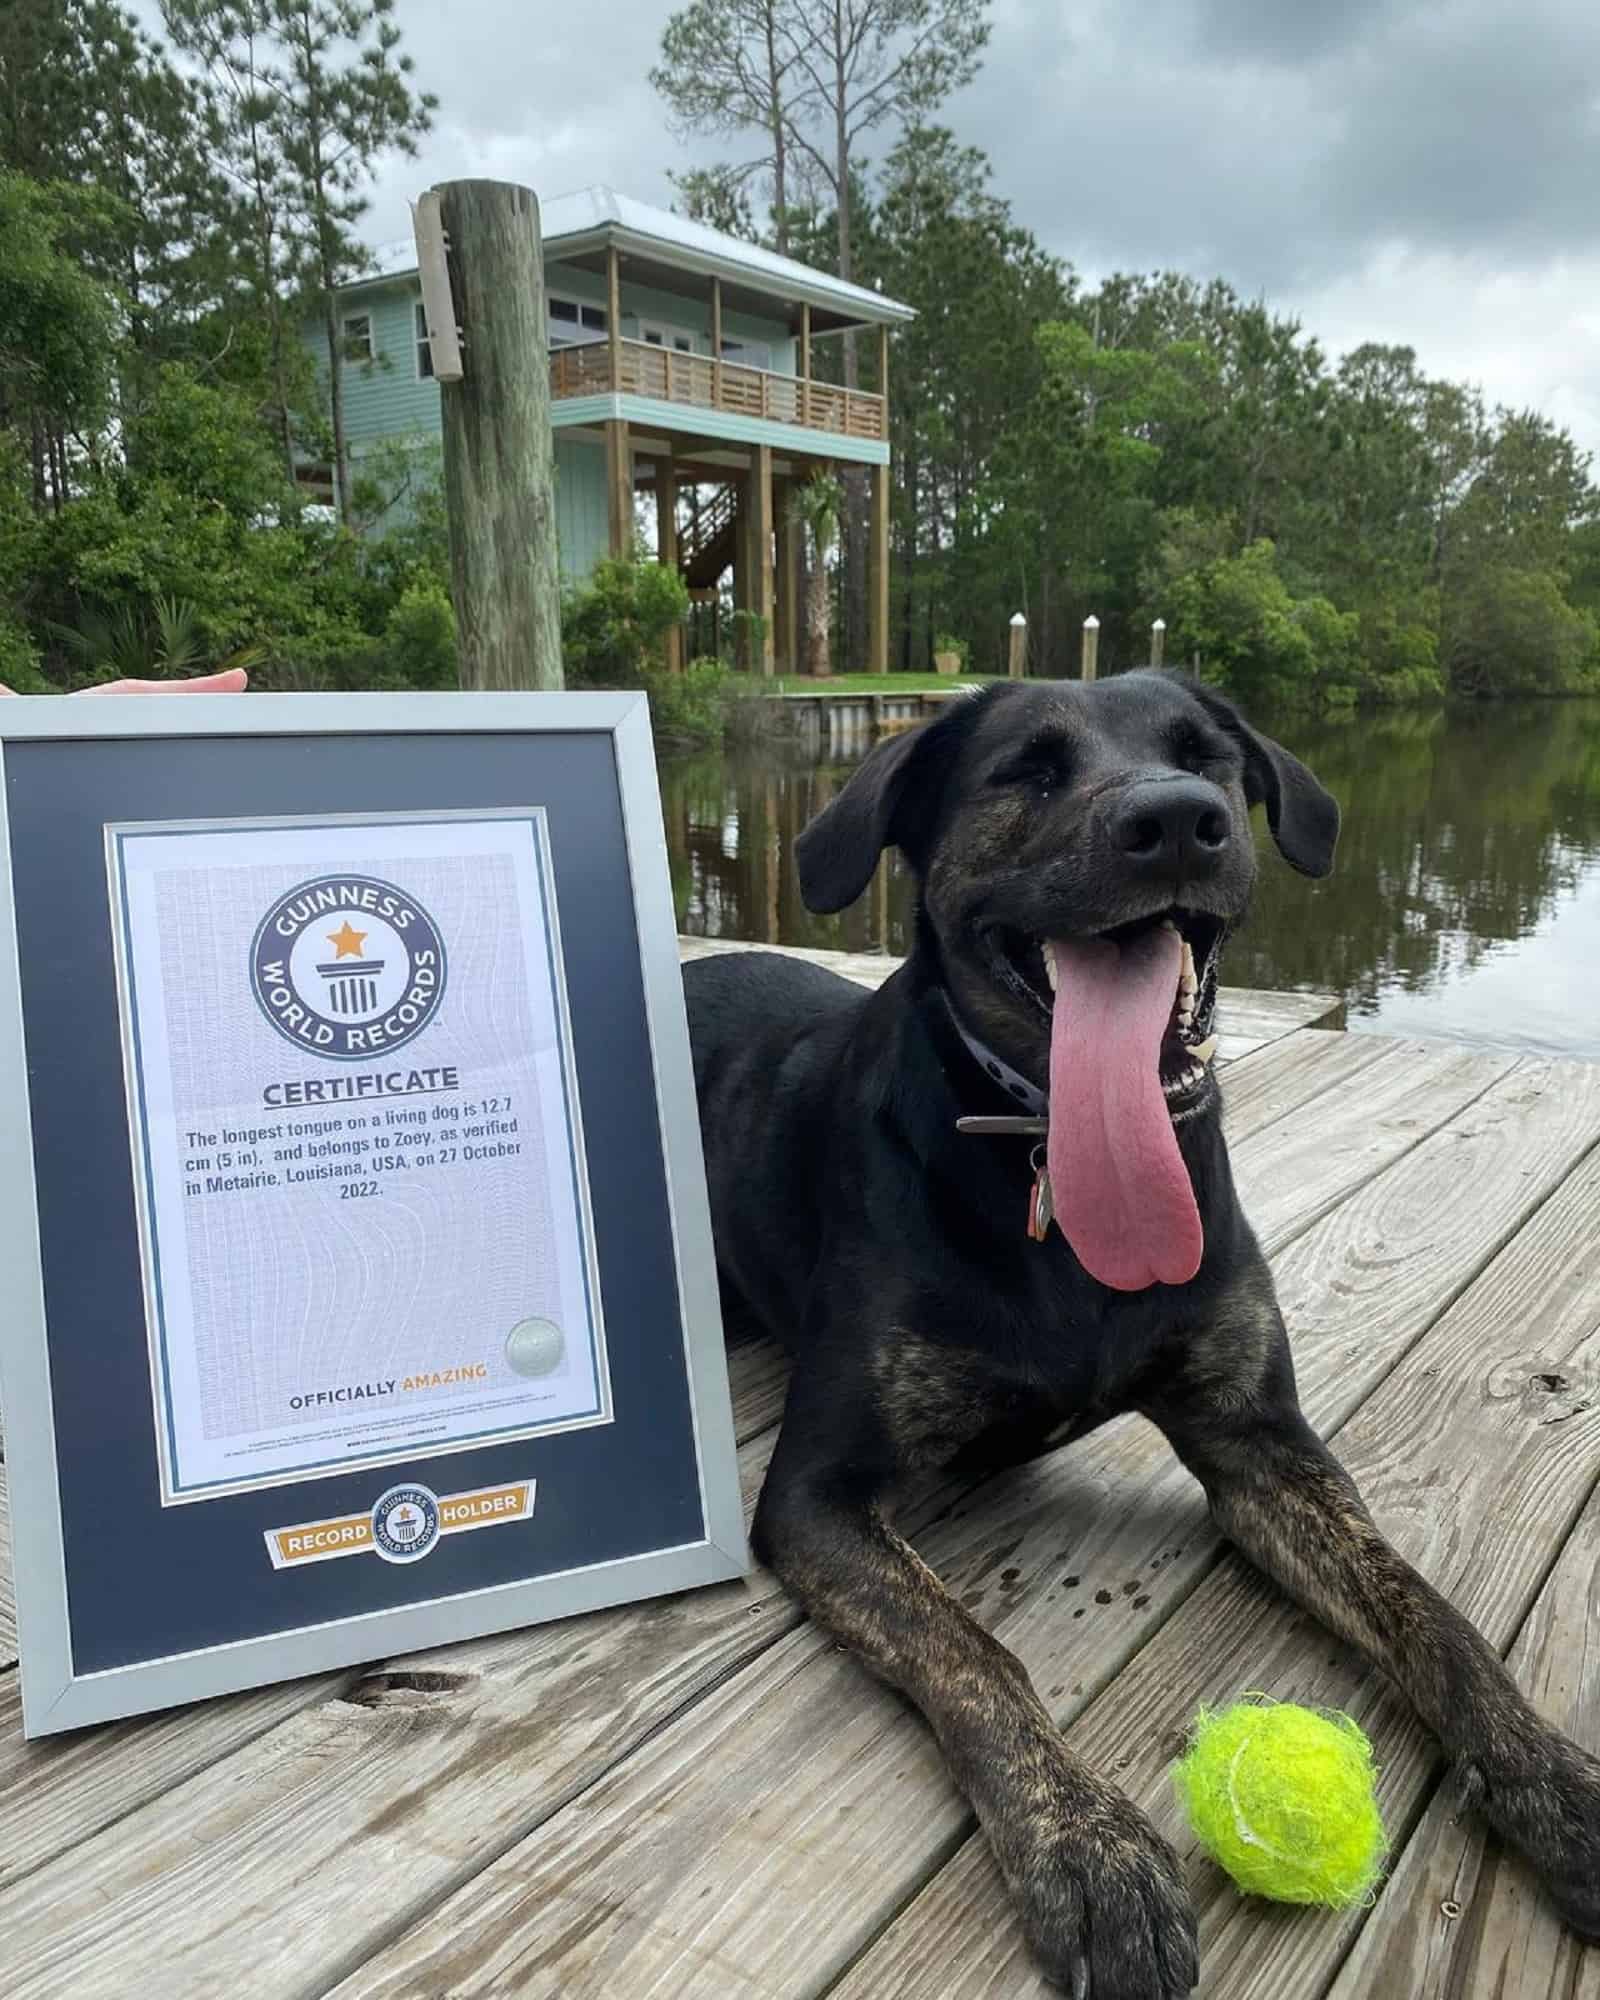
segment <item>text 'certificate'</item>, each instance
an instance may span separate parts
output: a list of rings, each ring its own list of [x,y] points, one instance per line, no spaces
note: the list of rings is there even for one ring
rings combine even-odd
[[[496,813],[111,826],[107,840],[164,1505],[610,1420],[610,1401],[546,827],[532,810]]]

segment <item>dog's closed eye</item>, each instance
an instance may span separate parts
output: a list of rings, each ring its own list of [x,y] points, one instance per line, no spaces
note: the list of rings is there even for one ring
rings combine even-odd
[[[1235,761],[1226,740],[1185,720],[1174,726],[1169,737],[1169,756],[1178,768],[1195,775],[1210,775],[1216,765]]]
[[[993,770],[988,781],[991,786],[999,788],[1030,786],[1045,792],[1068,783],[1072,775],[1072,761],[1069,745],[1062,736],[1053,733],[1037,735]]]

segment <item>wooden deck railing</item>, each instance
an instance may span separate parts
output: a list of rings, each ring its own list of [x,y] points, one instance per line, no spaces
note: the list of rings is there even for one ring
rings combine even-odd
[[[831,433],[853,439],[875,441],[887,437],[884,403],[881,396],[729,362],[627,339],[618,342],[618,364],[613,382],[610,345],[604,340],[556,349],[550,356],[551,395],[555,399],[610,393],[623,393]]]

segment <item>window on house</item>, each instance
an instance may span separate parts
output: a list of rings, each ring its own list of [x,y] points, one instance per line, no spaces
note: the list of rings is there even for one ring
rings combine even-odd
[[[751,368],[771,370],[771,350],[769,345],[745,342],[735,339],[724,338],[720,346],[723,358]]]
[[[354,361],[367,362],[372,360],[374,354],[370,314],[357,314],[344,316],[342,329],[346,358]]]
[[[640,321],[640,338],[647,344],[687,354],[695,352],[693,334],[687,330],[667,323]]]
[[[432,379],[434,372],[425,309],[421,301],[417,301],[414,308],[417,375],[419,379]]]
[[[550,346],[569,345],[604,335],[608,326],[607,312],[603,309],[551,294],[547,299],[547,321]]]

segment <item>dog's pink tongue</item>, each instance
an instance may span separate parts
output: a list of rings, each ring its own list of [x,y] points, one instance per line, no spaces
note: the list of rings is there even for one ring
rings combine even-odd
[[[1181,942],[1175,931],[1161,927],[1122,946],[1104,939],[1061,939],[1053,942],[1056,985],[1051,1042],[1048,1162],[1055,1218],[1088,1273],[1109,1288],[1134,1292],[1157,1282],[1184,1284],[1197,1273],[1203,1254],[1203,1231],[1192,1187],[1162,1092],[1158,1058],[1181,972]]]

